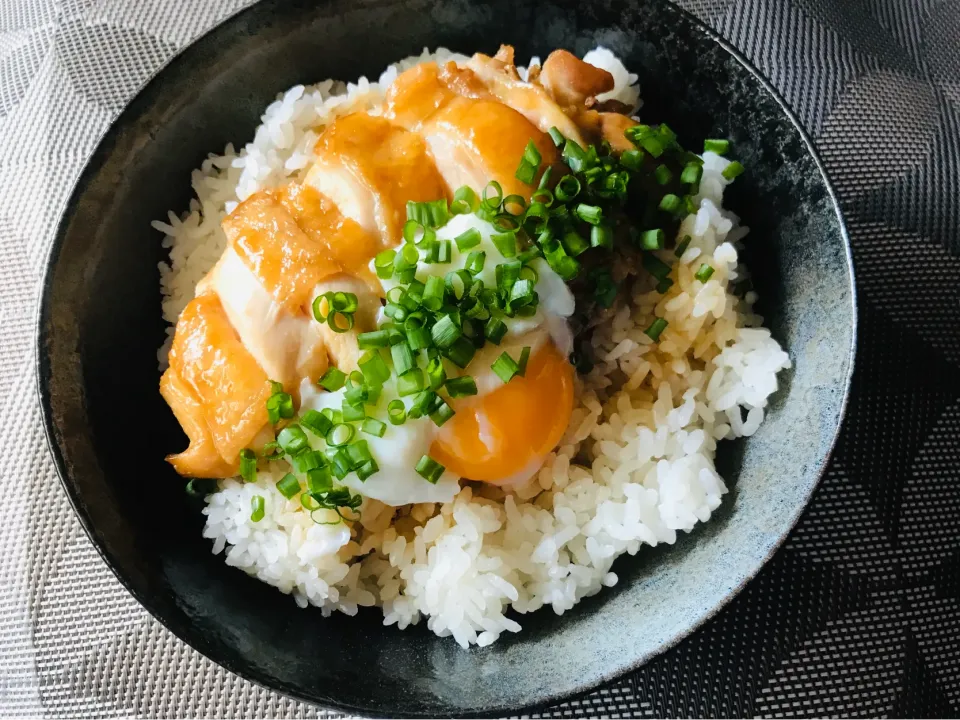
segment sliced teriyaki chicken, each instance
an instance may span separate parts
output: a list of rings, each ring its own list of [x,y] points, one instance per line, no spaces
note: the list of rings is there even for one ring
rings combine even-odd
[[[282,189],[257,193],[242,203],[222,223],[230,245],[217,265],[198,287],[198,292],[210,289],[219,295],[227,314],[243,343],[272,380],[276,380],[293,393],[303,377],[317,378],[328,367],[327,343],[332,332],[315,321],[310,311],[313,298],[323,290],[323,280],[344,273],[367,280],[374,288],[380,285],[367,267],[369,260],[379,249],[379,241],[353,221],[343,216],[332,202],[310,187],[295,184]]]
[[[340,117],[324,130],[315,147],[315,161],[304,182],[332,200],[342,214],[356,222],[365,230],[379,237],[383,247],[390,247],[401,242],[407,201],[431,201],[447,196],[446,187],[428,155],[426,145],[420,136],[379,117],[360,112]]]
[[[266,439],[261,434],[268,422],[266,403],[273,389],[265,372],[244,346],[230,322],[217,295],[207,292],[193,299],[181,313],[169,358],[169,366],[161,379],[160,390],[191,440],[187,451],[167,457],[179,474],[197,477],[225,477],[236,472],[241,449],[259,444]]]
[[[435,63],[424,63],[408,70],[398,76],[387,93],[384,116],[423,136],[437,169],[451,188],[467,185],[481,191],[491,179],[500,182],[505,195],[518,194],[528,197],[532,188],[514,177],[528,141],[533,141],[542,157],[541,172],[548,166],[560,164],[559,154],[549,136],[516,110],[495,99],[484,97],[483,86],[469,70],[458,68],[451,62],[439,68]]]
[[[565,136],[584,146],[585,142],[574,119],[564,111],[563,107],[581,107],[583,100],[578,103],[559,102],[549,89],[522,80],[514,64],[513,47],[502,46],[494,58],[477,52],[467,64],[492,95],[502,102],[516,110],[545,133],[555,126]],[[608,90],[613,88],[613,80],[609,73],[576,60],[596,72],[604,74],[609,81]],[[548,59],[548,63],[558,53],[554,52]]]

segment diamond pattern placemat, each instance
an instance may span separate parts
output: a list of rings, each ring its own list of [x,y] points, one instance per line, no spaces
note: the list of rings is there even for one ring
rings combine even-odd
[[[681,0],[682,4],[743,50],[780,90],[818,144],[848,219],[859,283],[861,322],[858,363],[850,409],[832,464],[811,505],[786,545],[735,601],[699,632],[632,675],[543,716],[758,716],[839,715],[956,716],[960,710],[960,171],[960,3],[955,0]],[[71,512],[43,443],[33,370],[33,331],[39,280],[60,207],[100,134],[144,80],[189,40],[245,4],[239,0],[0,0],[0,394],[0,498],[0,716],[309,717],[327,714],[240,680],[186,647],[139,608],[100,560]]]

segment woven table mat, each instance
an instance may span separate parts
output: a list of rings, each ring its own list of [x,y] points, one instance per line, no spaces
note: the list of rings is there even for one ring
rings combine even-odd
[[[778,88],[814,138],[840,196],[850,229],[859,285],[859,353],[850,410],[832,464],[808,510],[784,547],[726,610],[697,633],[635,673],[582,699],[556,707],[542,717],[598,715],[635,716],[957,715],[960,704],[960,107],[960,0],[684,0],[680,3],[738,46]],[[35,389],[33,335],[39,279],[60,208],[97,139],[144,80],[193,38],[245,4],[240,0],[0,0],[0,474],[0,716],[99,717],[314,717],[328,714],[245,682],[186,647],[139,607],[100,560],[68,506],[44,444]]]

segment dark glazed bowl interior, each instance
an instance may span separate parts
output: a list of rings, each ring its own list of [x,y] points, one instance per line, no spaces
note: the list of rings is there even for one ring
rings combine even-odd
[[[390,715],[503,714],[581,693],[638,665],[680,639],[711,615],[752,577],[786,535],[814,488],[835,438],[847,394],[855,326],[853,285],[848,248],[834,198],[807,141],[763,81],[693,19],[662,0],[590,3],[516,0],[480,5],[461,0],[310,2],[268,0],[242,12],[188,48],[146,86],[106,134],[70,198],[49,260],[39,324],[39,380],[49,440],[68,494],[95,544],[124,584],[162,623],[201,652],[241,675],[298,698],[349,710]],[[729,137],[749,172],[735,184],[727,202],[752,228],[747,256],[768,325],[794,361],[758,435],[724,449],[717,461],[733,489],[713,521],[670,547],[648,549],[615,565],[621,582],[559,618],[548,610],[520,618],[525,630],[486,649],[461,650],[451,639],[436,638],[422,627],[402,632],[382,626],[380,611],[363,612],[356,618],[297,609],[292,599],[224,564],[201,536],[202,518],[163,456],[182,447],[185,439],[157,392],[156,350],[163,340],[157,265],[165,254],[150,221],[189,204],[191,172],[209,152],[250,140],[260,114],[279,90],[328,78],[376,77],[387,64],[429,46],[492,53],[501,42],[514,44],[521,60],[561,46],[582,53],[600,43],[614,50],[641,79],[644,119],[669,122],[686,146],[698,146],[704,137]]]

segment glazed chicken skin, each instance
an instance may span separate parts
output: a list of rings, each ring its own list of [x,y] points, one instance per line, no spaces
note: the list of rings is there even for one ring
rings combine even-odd
[[[564,51],[553,52],[540,68],[531,68],[531,83],[522,80],[513,63],[513,50],[505,45],[494,57],[476,54],[466,65],[423,63],[400,74],[389,88],[380,114],[354,113],[337,118],[323,130],[316,145],[312,164],[289,186],[257,192],[239,204],[222,222],[228,244],[218,263],[198,285],[196,296],[181,313],[160,390],[189,438],[188,449],[167,459],[182,476],[220,478],[236,475],[242,449],[257,449],[276,438],[265,408],[275,381],[296,399],[302,379],[317,380],[331,364],[348,373],[358,366],[357,334],[375,329],[384,289],[368,264],[381,251],[401,243],[407,203],[452,198],[455,189],[467,184],[479,194],[491,179],[501,184],[504,193],[529,197],[532,187],[515,178],[518,160],[531,141],[542,157],[539,173],[552,166],[558,176],[565,166],[547,131],[553,127],[582,145],[604,139],[623,144],[623,130],[636,122],[625,115],[602,111],[593,98],[614,88],[612,76]],[[340,334],[312,318],[313,299],[330,291],[352,292],[360,299],[353,328]]]

